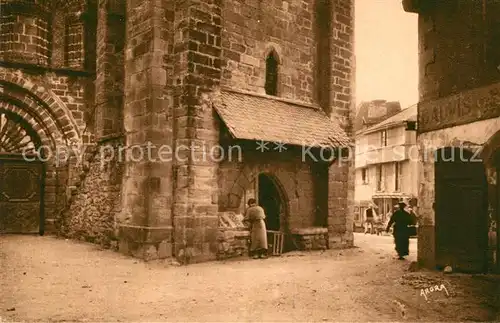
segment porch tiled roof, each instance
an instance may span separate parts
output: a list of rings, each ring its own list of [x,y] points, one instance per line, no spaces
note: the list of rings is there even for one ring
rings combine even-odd
[[[221,94],[220,103],[213,105],[217,112],[226,125],[232,136],[238,139],[275,142],[293,145],[313,147],[348,147],[352,142],[337,122],[328,118],[322,110],[306,106],[267,97],[225,90]]]

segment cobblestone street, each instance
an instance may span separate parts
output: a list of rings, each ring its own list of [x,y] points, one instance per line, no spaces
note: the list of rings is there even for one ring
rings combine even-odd
[[[355,234],[356,249],[310,253],[290,253],[282,257],[263,260],[242,260],[197,264],[184,267],[172,266],[162,263],[143,263],[107,250],[100,250],[93,245],[48,237],[4,235],[0,237],[1,280],[0,317],[8,321],[173,321],[384,321],[419,320],[423,321],[485,319],[491,318],[493,308],[484,298],[477,298],[473,288],[480,288],[484,296],[486,286],[492,286],[491,282],[458,275],[444,276],[440,273],[408,273],[409,262],[416,259],[416,240],[411,240],[411,254],[408,261],[394,260],[392,237]],[[449,298],[442,292],[430,293],[426,302],[419,289],[443,283],[448,285]],[[467,291],[467,279],[472,287]],[[405,283],[399,279],[406,274]]]

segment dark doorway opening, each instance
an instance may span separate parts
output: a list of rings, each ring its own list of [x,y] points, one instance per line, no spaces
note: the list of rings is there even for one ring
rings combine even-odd
[[[274,231],[282,231],[282,227],[281,223],[283,210],[283,204],[282,197],[280,193],[279,189],[273,179],[269,176],[265,174],[260,174],[258,180],[258,197],[259,205],[265,210],[266,216],[266,226],[267,230]]]
[[[436,263],[437,267],[452,266],[454,270],[465,272],[487,272],[488,264],[488,209],[487,182],[483,163],[475,159],[473,153],[462,148],[443,148],[436,153],[435,174],[435,235]]]

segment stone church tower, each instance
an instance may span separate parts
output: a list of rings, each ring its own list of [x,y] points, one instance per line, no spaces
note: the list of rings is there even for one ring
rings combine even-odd
[[[242,254],[249,233],[235,224],[248,198],[255,197],[266,210],[268,230],[284,233],[284,250],[347,247],[353,243],[352,229],[353,169],[350,151],[352,130],[354,58],[353,50],[354,0],[278,0],[133,0],[1,0],[0,13],[0,191],[0,231],[15,232],[48,231],[116,248],[121,252],[144,259],[175,257],[185,264]],[[222,225],[228,218],[231,225]]]

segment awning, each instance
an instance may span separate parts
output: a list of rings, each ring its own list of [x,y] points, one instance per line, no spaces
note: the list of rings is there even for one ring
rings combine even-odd
[[[350,147],[351,141],[344,131],[336,121],[330,119],[322,110],[302,105],[262,96],[224,90],[221,94],[221,101],[213,106],[227,127],[231,135],[237,139],[272,142],[309,147]]]

